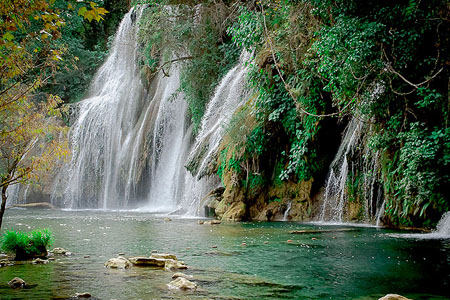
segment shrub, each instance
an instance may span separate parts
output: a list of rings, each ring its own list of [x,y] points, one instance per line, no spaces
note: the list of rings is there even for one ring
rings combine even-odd
[[[51,231],[47,229],[41,230],[35,230],[29,233],[27,233],[16,231],[6,231],[2,238],[2,249],[7,252],[14,252],[16,256],[15,258],[16,260],[29,259],[36,257],[45,257],[47,254],[47,247],[50,246],[53,240]]]

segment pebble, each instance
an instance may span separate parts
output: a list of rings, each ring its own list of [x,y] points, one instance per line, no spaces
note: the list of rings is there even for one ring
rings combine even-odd
[[[287,243],[292,243],[294,241],[290,240],[287,240]]]
[[[122,252],[121,252],[117,254],[120,256],[122,256],[126,254]]]
[[[264,241],[264,244],[269,244],[269,242],[268,241]]]
[[[213,246],[211,247],[213,248],[217,248],[217,246],[215,245]]]
[[[83,293],[77,293],[76,292],[75,297],[80,298],[90,298],[92,297],[90,293],[85,292]]]
[[[312,238],[310,239],[312,240],[316,240],[318,239],[314,237]]]
[[[158,253],[158,251],[156,250],[151,250],[151,253]]]
[[[243,246],[244,246],[248,245],[244,242],[240,244]]]
[[[84,258],[90,258],[90,255],[85,255]],[[119,255],[121,255],[120,253]],[[122,253],[122,255],[123,255],[123,254]]]

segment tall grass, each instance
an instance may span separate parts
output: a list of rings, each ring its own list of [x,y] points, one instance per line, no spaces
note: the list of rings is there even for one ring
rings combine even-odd
[[[2,249],[7,252],[16,254],[16,260],[21,259],[27,259],[39,256],[46,256],[47,252],[47,247],[51,245],[53,241],[52,234],[49,229],[44,229],[40,230],[35,230],[28,233],[17,231],[6,231],[1,239]]]

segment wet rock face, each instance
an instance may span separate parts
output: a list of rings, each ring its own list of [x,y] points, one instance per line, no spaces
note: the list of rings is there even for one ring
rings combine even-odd
[[[8,284],[12,289],[16,289],[23,288],[26,286],[26,282],[22,279],[18,277],[16,277],[9,281]]]

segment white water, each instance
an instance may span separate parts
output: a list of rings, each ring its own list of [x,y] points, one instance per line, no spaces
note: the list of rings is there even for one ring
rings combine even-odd
[[[217,176],[208,176],[211,172],[210,165],[215,158],[220,144],[233,114],[247,99],[246,80],[247,69],[246,64],[251,59],[251,53],[243,52],[237,65],[227,73],[218,86],[212,98],[209,102],[203,118],[199,132],[194,145],[189,155],[188,162],[196,161],[197,166],[193,172],[187,176],[185,181],[184,196],[181,203],[180,208],[184,210],[187,215],[197,215],[201,214],[200,200],[211,190],[221,184]]]
[[[355,147],[359,141],[361,136],[363,124],[358,118],[352,118],[344,133],[344,137],[338,150],[338,152],[330,166],[329,176],[326,183],[325,194],[325,198],[321,208],[320,221],[325,222],[343,222],[345,203],[347,199],[346,191],[346,187],[348,172],[348,157],[355,149]]]
[[[287,204],[287,208],[283,215],[283,217],[282,221],[288,221],[289,212],[290,212],[292,205],[292,201],[289,201]]]
[[[53,201],[62,203],[64,207],[73,209],[84,208],[120,209],[135,207],[145,202],[155,210],[170,210],[176,206],[175,186],[182,172],[179,166],[190,141],[185,115],[188,106],[181,97],[171,99],[172,94],[179,88],[179,67],[171,67],[169,78],[158,74],[147,91],[142,84],[137,63],[137,26],[144,7],[137,7],[126,14],[120,25],[109,57],[98,71],[92,84],[88,98],[79,103],[76,122],[72,126],[70,134],[70,146],[73,154],[70,163],[62,169],[60,177],[64,179],[57,183],[52,197]]]
[[[444,213],[441,218],[437,225],[436,230],[430,233],[420,234],[421,233],[415,234],[386,234],[389,236],[400,238],[424,239],[450,239],[450,211],[445,213]]]

